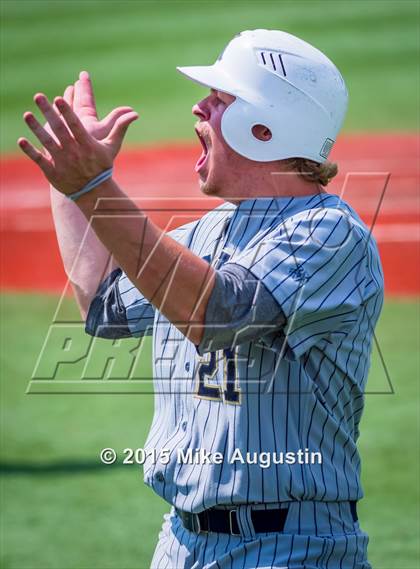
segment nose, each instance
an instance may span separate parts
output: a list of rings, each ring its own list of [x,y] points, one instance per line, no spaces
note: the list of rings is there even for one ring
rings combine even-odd
[[[208,97],[204,99],[195,104],[192,108],[192,114],[198,117],[199,119],[204,121],[209,120],[210,116],[210,109],[208,103]]]

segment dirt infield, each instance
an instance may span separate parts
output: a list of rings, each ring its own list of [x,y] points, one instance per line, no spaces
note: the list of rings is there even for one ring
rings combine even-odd
[[[370,227],[375,219],[373,233],[379,245],[385,273],[386,291],[388,295],[420,295],[420,227],[419,223],[420,137],[393,133],[388,135],[349,135],[341,138],[330,158],[338,162],[340,173],[329,186],[329,191],[342,195],[359,213]],[[67,281],[61,263],[50,212],[48,187],[36,167],[22,156],[2,156],[2,198],[0,211],[2,252],[0,286],[2,290],[61,292]],[[186,222],[181,211],[188,211],[188,221],[219,202],[203,198],[199,193],[194,166],[200,151],[199,144],[170,144],[159,146],[126,150],[118,160],[116,167],[116,179],[129,195],[139,199],[139,204],[149,210],[158,224],[165,227],[170,217],[177,216],[173,224]]]

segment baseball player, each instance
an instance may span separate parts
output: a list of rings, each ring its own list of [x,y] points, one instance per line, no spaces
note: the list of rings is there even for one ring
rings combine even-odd
[[[130,107],[117,108],[101,122],[97,118],[89,76],[86,72],[52,104],[40,93],[34,99],[48,123],[44,129],[31,112],[24,118],[45,149],[41,153],[24,138],[18,140],[23,151],[38,164],[51,184],[53,212],[62,255],[89,333],[111,339],[153,334],[155,413],[146,445],[149,453],[144,469],[144,481],[172,506],[162,526],[152,563],[152,568],[342,568],[367,569],[367,535],[358,527],[357,502],[362,496],[357,443],[374,328],[383,303],[383,277],[376,245],[355,211],[338,197],[324,190],[337,168],[326,160],[345,116],[348,93],[339,71],[323,53],[300,39],[278,30],[243,31],[229,43],[213,66],[179,67],[181,73],[210,89],[209,94],[192,108],[203,151],[195,167],[202,193],[223,198],[223,204],[199,219],[165,235],[121,190],[112,177],[112,166],[128,125],[138,117]],[[81,255],[76,255],[89,219],[93,218]]]

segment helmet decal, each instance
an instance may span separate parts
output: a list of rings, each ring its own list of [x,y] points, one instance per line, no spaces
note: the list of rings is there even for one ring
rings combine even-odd
[[[256,50],[257,59],[258,63],[269,71],[273,72],[281,76],[287,76],[282,53],[278,51],[272,51]]]

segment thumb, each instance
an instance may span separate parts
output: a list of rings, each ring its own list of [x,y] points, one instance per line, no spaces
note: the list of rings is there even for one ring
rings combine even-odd
[[[126,106],[118,107],[114,109],[104,118],[100,122],[100,127],[104,137],[108,136],[108,135],[118,119],[126,113],[133,112],[133,108]]]
[[[103,143],[112,148],[115,156],[120,149],[125,135],[128,128],[131,123],[139,118],[137,112],[131,111],[133,112],[126,113],[122,116],[117,119],[108,136],[103,142]]]

